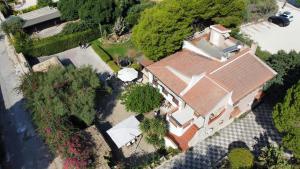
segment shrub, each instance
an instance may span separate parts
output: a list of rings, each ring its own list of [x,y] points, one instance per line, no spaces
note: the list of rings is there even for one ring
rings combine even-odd
[[[120,67],[112,60],[107,63],[110,68],[115,72],[118,72],[120,69]]]
[[[167,126],[166,122],[162,119],[158,118],[150,119],[145,118],[140,124],[140,130],[145,134],[145,138],[148,143],[153,145],[158,148],[164,146],[164,136],[166,135],[167,131]]]
[[[130,111],[142,114],[153,110],[154,109],[159,107],[161,103],[162,99],[162,97],[158,90],[148,84],[146,85],[135,85],[131,86],[122,94],[121,99],[127,110]]]
[[[1,29],[7,34],[11,33],[14,34],[18,32],[22,32],[22,27],[24,22],[20,17],[16,16],[11,16],[3,22],[1,24]]]
[[[26,46],[28,47],[28,51],[23,51],[25,55],[31,56],[33,57],[37,57],[45,55],[50,55],[65,51],[66,50],[76,47],[80,43],[86,43],[96,39],[100,36],[98,31],[91,30],[87,30],[87,31],[75,33],[74,34],[62,35],[58,35],[38,40],[33,40],[32,45],[33,46]]]
[[[91,166],[91,161],[94,156],[93,145],[94,144],[89,136],[85,133],[76,133],[75,135],[71,137],[69,141],[66,144],[66,151],[64,156],[66,157],[65,161],[64,162],[64,169],[78,169],[93,168],[93,166]]]
[[[8,14],[9,10],[5,3],[1,1],[0,2],[0,13],[1,11],[4,15]]]
[[[253,166],[254,161],[254,157],[252,153],[247,149],[243,148],[235,148],[230,151],[228,157],[230,163],[230,167],[233,169],[251,169]]]
[[[258,158],[258,165],[262,168],[282,169],[292,169],[292,167],[289,163],[287,158],[285,158],[284,153],[284,151],[282,147],[276,147],[272,145],[268,146],[261,149],[261,152]]]
[[[270,52],[262,50],[261,47],[258,46],[258,47],[255,54],[257,55],[255,56],[257,56],[264,61],[268,60],[268,59],[272,54]]]
[[[97,39],[96,41],[92,42],[92,47],[93,49],[103,61],[107,63],[108,62],[112,60],[112,58],[105,52],[103,50],[97,43]]]
[[[38,9],[38,6],[36,5],[32,6],[31,6],[22,10],[17,12],[18,13],[27,13]]]
[[[141,71],[141,65],[138,63],[133,63],[131,66],[131,68],[135,68],[134,69],[139,71],[140,69]]]

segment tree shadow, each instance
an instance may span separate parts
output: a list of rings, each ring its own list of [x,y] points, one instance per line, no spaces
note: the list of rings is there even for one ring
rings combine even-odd
[[[257,106],[253,111],[254,116],[255,114],[255,119],[256,123],[260,125],[265,131],[263,135],[261,136],[260,137],[265,140],[270,140],[267,138],[271,138],[270,139],[278,144],[281,144],[282,139],[282,135],[279,133],[274,124],[272,116],[272,111],[273,109],[269,102],[265,102]]]
[[[199,152],[195,152],[192,148],[186,152],[186,153],[183,160],[176,160],[172,166],[172,168],[177,169],[187,169],[185,168],[194,169],[192,168],[199,169],[203,169],[216,168],[217,162],[226,156],[226,154],[227,150],[220,146],[213,145],[209,145],[205,151],[205,153],[201,154]]]
[[[96,105],[96,109],[98,113],[97,115],[99,121],[103,121],[109,116],[113,113],[113,110],[117,103],[119,95],[120,95],[123,90],[122,88],[123,82],[122,82],[114,76],[112,76],[112,77],[104,82],[104,85],[111,89],[111,92],[109,92],[104,88],[101,89],[96,92],[96,101],[95,99]],[[98,75],[104,78],[105,74]]]
[[[0,121],[2,128],[3,143],[4,151],[6,152],[4,161],[3,162],[3,168],[28,168],[35,169],[46,168],[50,165],[54,158],[40,136],[38,134],[31,120],[30,112],[26,111],[24,104],[26,99],[22,99],[18,101],[12,106],[10,108],[6,109],[4,105],[1,92],[0,91],[1,101],[1,107],[4,107],[0,113]]]
[[[255,156],[258,157],[260,155],[261,151],[262,148],[266,146],[270,145],[269,139],[266,133],[262,133],[258,136],[260,137],[256,137],[254,138],[256,142],[255,146],[254,144],[253,147],[253,151],[252,151]]]
[[[250,150],[248,146],[245,142],[241,141],[235,141],[231,143],[230,143],[228,147],[228,151],[229,153],[232,149],[239,148],[244,148]]]

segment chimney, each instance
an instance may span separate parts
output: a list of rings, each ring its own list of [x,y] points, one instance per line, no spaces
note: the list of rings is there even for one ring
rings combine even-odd
[[[256,51],[258,46],[257,43],[252,43],[251,45],[251,49],[250,53],[254,55],[255,55]]]
[[[226,28],[221,25],[214,25],[210,26],[211,31],[210,34],[210,43],[211,43],[216,46],[219,47],[223,47],[226,39],[230,37],[229,32],[230,34],[231,30]]]

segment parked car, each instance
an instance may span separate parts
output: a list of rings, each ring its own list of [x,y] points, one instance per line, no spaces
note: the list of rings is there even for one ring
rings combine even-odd
[[[291,12],[287,11],[286,11],[282,13],[278,13],[280,14],[278,15],[286,18],[291,22],[292,22],[294,17],[292,16]]]
[[[287,17],[277,16],[272,16],[268,18],[268,21],[277,25],[281,27],[284,27],[289,25],[290,23],[289,19],[285,18]]]

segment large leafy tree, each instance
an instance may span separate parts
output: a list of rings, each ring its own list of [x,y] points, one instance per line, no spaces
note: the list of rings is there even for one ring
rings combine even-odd
[[[158,90],[148,84],[146,85],[135,85],[131,86],[122,94],[121,99],[127,110],[130,111],[138,113],[145,113],[159,107],[161,103],[162,99],[162,97]]]
[[[117,4],[112,0],[87,0],[82,6],[79,10],[79,18],[85,21],[97,24],[110,24],[114,22],[119,13],[117,6]]]
[[[76,117],[84,122],[89,125],[93,122],[95,114],[94,105],[95,89],[99,87],[99,81],[97,76],[95,72],[89,67],[79,68],[81,69],[76,69],[73,67],[61,68],[59,67],[55,67],[50,69],[47,73],[32,73],[26,76],[23,80],[20,88],[26,97],[28,101],[28,105],[32,111],[35,118],[42,115],[44,111],[63,117],[72,115]]]
[[[66,158],[66,164],[69,166],[75,163],[77,167],[72,168],[87,168],[92,164],[88,161],[92,158],[92,147],[86,145],[90,140],[87,138],[79,137],[77,127],[72,124],[70,120],[70,116],[74,116],[83,121],[87,124],[91,124],[95,115],[94,105],[95,89],[99,87],[99,81],[97,75],[90,67],[86,67],[77,69],[70,67],[63,68],[59,67],[51,67],[48,72],[42,73],[31,72],[23,77],[19,88],[23,93],[27,100],[27,106],[32,113],[32,119],[37,128],[38,133],[42,136],[50,149],[55,154],[60,155],[64,158]]]
[[[279,131],[280,132],[284,134],[283,141],[283,145],[287,148],[291,150],[297,158],[300,158],[300,104],[300,80],[296,85],[289,89],[283,101],[283,102],[277,104],[274,109],[273,114],[273,119],[276,127]]]
[[[61,18],[65,20],[74,20],[79,18],[78,10],[79,10],[82,5],[83,5],[85,1],[81,0],[60,0],[58,3],[58,9],[60,10],[61,14]]]
[[[125,19],[128,26],[131,27],[132,27],[138,23],[138,19],[140,18],[142,12],[146,9],[154,6],[155,4],[156,3],[150,1],[148,2],[137,4],[131,7],[128,11],[127,15]]]
[[[168,55],[181,48],[182,40],[190,35],[192,30],[190,26],[192,22],[192,17],[191,19],[178,1],[170,1],[168,0],[163,2],[152,8],[145,10],[140,19],[138,24],[134,27],[132,37],[133,41],[139,49],[141,49],[147,57],[155,61],[160,59]]]
[[[166,122],[162,119],[158,118],[150,119],[146,118],[141,122],[139,128],[140,126],[141,131],[145,134],[146,141],[150,144],[151,144],[158,148],[163,146],[164,144],[164,136],[166,135],[167,131],[167,126]]]
[[[273,80],[268,83],[268,86],[278,86],[281,88],[287,88],[287,89],[296,83],[300,80],[300,53],[298,53],[294,51],[292,51],[288,53],[283,51],[279,51],[278,53],[273,55],[267,59],[266,63],[274,69],[278,74]]]
[[[158,60],[180,49],[183,40],[193,33],[191,25],[197,20],[197,24],[204,25],[211,22],[223,24],[225,26],[234,26],[238,25],[242,22],[246,12],[246,4],[244,0],[213,0],[215,1],[207,0],[165,0],[152,8],[144,11],[138,23],[133,30],[133,40],[137,46],[139,48],[144,52],[147,57],[153,60]]]

